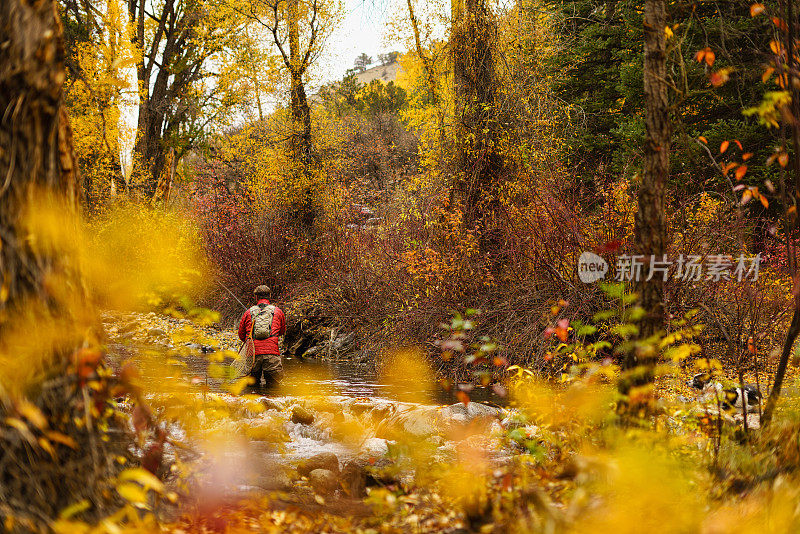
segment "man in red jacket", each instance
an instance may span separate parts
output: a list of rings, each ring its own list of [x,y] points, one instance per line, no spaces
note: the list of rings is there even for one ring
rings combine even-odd
[[[265,285],[260,285],[253,291],[258,303],[246,311],[240,320],[238,333],[240,340],[245,341],[248,336],[252,336],[255,348],[255,363],[250,374],[255,380],[254,387],[260,388],[262,373],[267,387],[277,384],[282,377],[283,371],[279,343],[279,337],[285,334],[286,326],[284,313],[278,308],[270,304],[268,299],[270,288]]]

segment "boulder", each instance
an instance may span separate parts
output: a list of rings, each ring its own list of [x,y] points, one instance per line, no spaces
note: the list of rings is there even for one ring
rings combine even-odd
[[[118,327],[117,331],[119,335],[130,333],[139,328],[140,323],[136,320],[132,320]]]
[[[373,409],[375,406],[373,402],[369,400],[358,400],[349,404],[349,408],[350,412],[355,415],[360,416],[369,411]]]
[[[336,473],[326,469],[313,469],[308,476],[310,485],[317,494],[328,494],[334,492],[339,486],[339,481]]]
[[[419,407],[404,412],[397,415],[397,421],[405,432],[416,437],[423,437],[432,435],[438,432],[441,427],[441,418],[435,409]]]
[[[383,457],[388,453],[389,441],[381,438],[370,438],[365,440],[361,447],[362,454],[372,457]]]
[[[281,411],[285,408],[281,403],[275,400],[271,399],[267,397],[261,397],[258,401],[263,405],[266,410],[276,410]]]
[[[314,415],[310,411],[304,407],[300,405],[294,405],[292,408],[291,422],[300,424],[309,425],[313,423],[315,419]]]
[[[502,409],[480,403],[474,402],[470,402],[466,404],[461,403],[457,403],[442,409],[442,416],[454,423],[469,423],[475,420],[487,421],[501,417],[502,413]]]
[[[308,476],[312,471],[320,469],[330,471],[334,473],[339,473],[340,469],[339,465],[339,461],[336,455],[330,452],[324,452],[315,455],[301,462],[297,468],[297,472],[302,476]]]
[[[340,483],[345,492],[352,498],[363,498],[366,494],[366,488],[373,486],[383,486],[395,483],[397,482],[397,475],[394,471],[393,465],[389,459],[380,459],[373,461],[361,457],[347,461],[343,466],[340,478]]]
[[[357,459],[347,461],[342,468],[341,477],[341,484],[345,492],[352,498],[362,498],[366,496],[367,471],[364,466],[368,465],[366,461]]]
[[[381,404],[376,405],[370,412],[370,415],[375,422],[382,421],[391,415],[396,412],[396,407],[394,404],[386,402]]]
[[[253,485],[262,489],[273,491],[288,491],[293,487],[289,476],[281,470],[274,471],[276,472],[261,475],[256,478]]]
[[[162,338],[167,336],[167,334],[163,329],[159,328],[150,328],[148,331],[147,335],[150,337],[155,338]]]

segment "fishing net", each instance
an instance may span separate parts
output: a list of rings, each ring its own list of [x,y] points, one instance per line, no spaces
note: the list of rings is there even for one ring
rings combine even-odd
[[[252,371],[255,363],[255,347],[252,337],[248,336],[239,351],[238,357],[231,363],[235,371],[236,378],[244,377]]]

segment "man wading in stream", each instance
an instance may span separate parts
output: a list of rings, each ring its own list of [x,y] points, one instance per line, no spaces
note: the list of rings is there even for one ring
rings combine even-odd
[[[260,285],[253,291],[258,303],[246,311],[240,320],[238,334],[241,341],[246,341],[248,336],[252,336],[255,349],[255,362],[250,374],[255,380],[253,387],[260,388],[262,373],[264,378],[266,387],[274,386],[282,379],[283,371],[279,343],[279,337],[285,334],[286,326],[284,313],[268,301],[270,289],[265,285]]]

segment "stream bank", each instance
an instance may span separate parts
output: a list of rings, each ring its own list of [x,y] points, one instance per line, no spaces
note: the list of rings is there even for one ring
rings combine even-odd
[[[144,391],[165,391],[165,381],[192,385],[177,420],[170,423],[169,433],[180,446],[165,444],[165,465],[173,464],[190,451],[192,493],[202,500],[229,499],[237,495],[275,491],[354,498],[364,498],[369,487],[384,487],[411,481],[418,466],[407,462],[409,446],[429,462],[453,463],[464,447],[478,449],[487,461],[501,463],[512,455],[501,439],[509,420],[506,408],[478,402],[458,403],[450,392],[431,387],[418,402],[407,402],[396,397],[396,390],[382,381],[378,364],[344,358],[316,359],[289,357],[284,360],[286,378],[282,387],[272,395],[234,395],[224,390],[230,383],[215,377],[214,352],[238,350],[239,341],[233,332],[195,325],[191,321],[153,314],[106,314],[105,319],[111,365],[118,368],[130,360],[139,366]],[[157,392],[148,396],[157,414],[169,413],[175,399]],[[181,420],[189,417],[215,439],[189,437]],[[147,367],[154,360],[165,362],[154,372]],[[479,397],[482,389],[477,389],[471,396]]]
[[[303,315],[301,320],[287,321],[287,334],[281,342],[286,381],[305,390],[323,391],[330,395],[340,395],[350,397],[372,397],[396,400],[382,376],[382,355],[368,353],[355,347],[353,334],[328,325],[326,320],[312,310]],[[108,345],[113,364],[121,362],[145,350],[168,351],[187,365],[182,372],[208,383],[214,389],[219,389],[220,382],[209,376],[209,355],[217,351],[238,352],[241,342],[233,329],[221,329],[214,326],[201,326],[187,319],[179,319],[154,313],[107,313],[102,316],[109,340]],[[453,404],[461,401],[455,387],[445,388],[438,385],[425,391],[425,402],[437,405]],[[508,400],[490,388],[470,385],[469,398],[474,401],[504,407]]]

